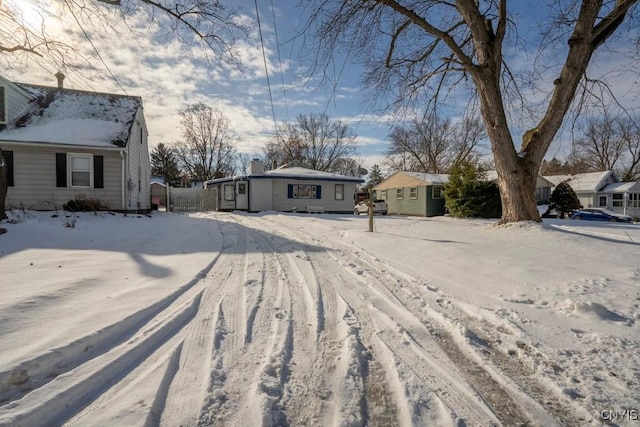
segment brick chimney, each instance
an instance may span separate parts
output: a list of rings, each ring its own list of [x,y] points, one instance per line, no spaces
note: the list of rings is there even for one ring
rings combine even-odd
[[[60,71],[56,73],[55,76],[57,78],[58,84],[58,89],[63,89],[63,80],[65,79],[65,75],[61,72]]]

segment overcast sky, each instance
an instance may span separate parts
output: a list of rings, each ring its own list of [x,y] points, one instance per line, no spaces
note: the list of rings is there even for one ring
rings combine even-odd
[[[277,123],[294,120],[298,114],[326,113],[332,118],[349,122],[358,136],[358,154],[367,168],[381,161],[388,145],[389,117],[374,112],[364,100],[360,88],[361,69],[336,56],[331,72],[340,76],[334,87],[319,87],[319,78],[309,74],[310,61],[300,61],[301,56],[310,52],[301,51],[301,39],[296,37],[304,20],[294,1],[258,1],[271,87],[270,99],[256,18],[255,2],[248,0],[236,1],[242,21],[253,25],[254,30],[236,46],[242,62],[242,71],[229,67],[212,58],[207,62],[201,49],[181,46],[175,41],[167,41],[166,30],[148,22],[148,16],[140,14],[126,21],[130,31],[119,23],[119,34],[112,31],[90,31],[85,36],[71,20],[58,20],[62,15],[58,9],[43,10],[41,5],[51,8],[56,1],[34,0],[4,0],[4,6],[12,4],[22,7],[25,19],[36,25],[43,16],[50,32],[60,34],[76,44],[83,57],[93,57],[92,62],[98,70],[65,68],[61,70],[66,74],[65,87],[142,96],[152,147],[161,142],[170,144],[180,138],[180,120],[178,112],[189,104],[201,102],[222,110],[230,120],[231,127],[240,138],[239,151],[253,156],[261,153],[261,146],[275,133],[271,98]],[[33,58],[4,66],[3,74],[12,81],[55,86],[56,82],[54,75],[61,67]],[[620,83],[620,94],[626,94],[629,105],[637,105],[637,99],[628,89],[637,85],[626,81],[637,78],[637,71],[618,75],[614,80]],[[548,157],[565,155],[567,143],[552,145]],[[596,63],[596,68],[614,64],[610,57],[603,55]],[[539,6],[530,2],[516,3],[523,8]],[[542,100],[545,94],[530,94]],[[519,26],[520,36],[526,31]]]

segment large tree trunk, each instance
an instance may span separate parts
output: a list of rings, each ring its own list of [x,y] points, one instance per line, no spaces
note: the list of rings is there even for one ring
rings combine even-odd
[[[497,173],[502,205],[502,216],[499,223],[503,224],[512,222],[525,221],[541,222],[541,218],[537,208],[535,193],[538,172],[543,155],[528,153],[520,155],[516,152],[507,121],[498,81],[490,75],[496,71],[487,69],[484,74],[480,72],[474,76],[480,100],[480,109],[488,132]]]
[[[6,162],[3,158],[1,148],[0,150],[0,220],[7,218],[5,210],[5,202],[8,186],[7,176],[6,171],[7,167]]]

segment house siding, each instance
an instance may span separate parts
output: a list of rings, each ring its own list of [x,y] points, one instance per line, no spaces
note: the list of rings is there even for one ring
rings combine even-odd
[[[273,197],[272,201],[274,210],[281,211],[292,211],[295,207],[297,211],[305,211],[307,206],[323,206],[324,212],[347,213],[353,212],[354,205],[353,196],[356,191],[356,183],[352,182],[311,180],[279,179],[275,178],[272,185]],[[288,184],[316,185],[321,187],[321,198],[316,199],[288,198]],[[335,184],[344,184],[344,200],[335,200]]]
[[[132,125],[130,136],[127,146],[127,174],[125,178],[126,186],[126,210],[146,210],[150,209],[150,184],[151,172],[150,161],[148,153],[148,133],[142,107],[139,107]]]
[[[26,209],[43,210],[59,209],[69,200],[81,197],[100,200],[108,209],[121,210],[121,158],[118,150],[94,150],[72,147],[46,147],[29,145],[1,143],[1,148],[13,151],[14,169],[14,186],[8,188],[7,199],[7,207],[11,209],[22,208]],[[80,189],[56,186],[56,153],[71,153],[101,155],[104,160],[104,188],[84,188]]]

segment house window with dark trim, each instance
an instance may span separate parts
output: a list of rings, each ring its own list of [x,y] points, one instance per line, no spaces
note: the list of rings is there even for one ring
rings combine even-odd
[[[404,195],[404,190],[403,188],[400,188],[396,189],[396,198],[399,199],[403,199]]]
[[[287,198],[302,199],[321,199],[321,186],[317,185],[297,184],[288,184],[287,189]]]
[[[628,198],[628,207],[635,208],[640,208],[640,193],[629,193]]]
[[[418,191],[417,187],[411,187],[410,190],[410,198],[413,199],[417,199],[418,197]]]
[[[235,185],[233,184],[225,184],[223,187],[224,196],[224,200],[227,201],[233,201],[235,197]]]
[[[443,187],[441,186],[434,186],[433,189],[433,199],[439,199],[443,198],[442,191],[443,193]]]
[[[623,207],[624,199],[624,194],[612,194],[612,206],[615,207]]]
[[[6,124],[8,120],[7,115],[7,106],[6,93],[6,89],[4,86],[0,86],[0,123],[2,124]]]
[[[601,207],[607,207],[607,196],[599,196],[598,202],[598,206]]]
[[[336,184],[335,187],[335,200],[344,200],[344,184]]]
[[[92,155],[80,154],[69,154],[69,174],[71,187],[80,187],[87,188],[91,187],[92,179]]]

